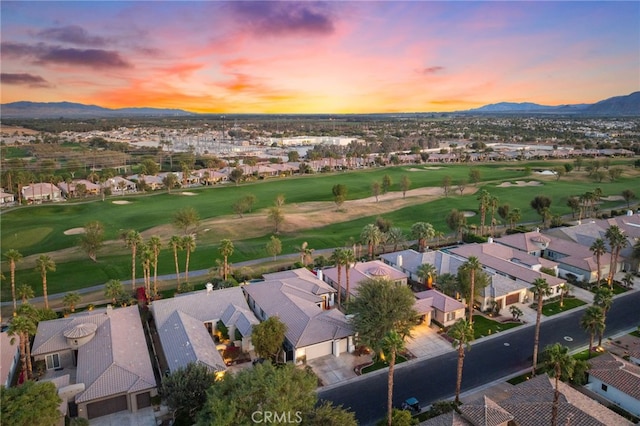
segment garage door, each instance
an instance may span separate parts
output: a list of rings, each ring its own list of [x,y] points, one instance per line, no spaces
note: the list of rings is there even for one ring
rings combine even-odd
[[[137,409],[140,409],[145,408],[151,406],[151,399],[150,392],[140,394],[136,395],[136,399]]]
[[[125,394],[121,396],[102,401],[87,404],[87,413],[88,419],[91,419],[122,411],[128,410],[127,402],[127,398]]]
[[[306,359],[309,360],[314,359],[321,356],[328,355],[332,354],[332,342],[326,342],[313,346],[307,347],[305,351],[306,355]]]
[[[509,305],[520,302],[519,301],[520,292],[515,294],[513,294],[506,296],[506,305]]]

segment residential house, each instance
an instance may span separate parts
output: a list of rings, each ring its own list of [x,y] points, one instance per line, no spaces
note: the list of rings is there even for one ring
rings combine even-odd
[[[358,262],[350,266],[348,273],[349,277],[349,298],[353,297],[357,297],[359,284],[364,280],[371,278],[384,278],[390,280],[398,285],[407,285],[407,274],[392,267],[379,260],[375,260],[364,262]],[[338,289],[338,267],[330,267],[322,270],[322,279],[336,289]],[[347,271],[343,265],[341,273],[340,291],[342,291],[341,296],[341,300],[345,301],[347,296],[346,293]]]
[[[635,416],[640,417],[640,367],[610,353],[606,353],[589,360],[590,366],[588,373],[588,383],[586,387],[595,393],[617,405]]]
[[[9,336],[8,332],[4,331],[0,333],[0,384],[8,388],[11,384],[18,366],[19,358],[20,358],[19,345],[20,340],[19,336]]]
[[[383,262],[407,274],[410,279],[417,282],[423,281],[418,275],[418,268],[423,264],[430,264],[434,266],[436,270],[436,281],[439,274],[447,273],[452,270],[457,271],[457,269],[464,261],[458,257],[452,256],[445,251],[434,251],[432,250],[421,253],[412,249],[409,249],[396,252],[383,254],[379,257]]]
[[[487,310],[495,300],[499,309],[505,308],[510,305],[533,300],[534,294],[529,290],[536,279],[545,279],[551,289],[551,294],[544,299],[558,296],[563,290],[566,280],[540,272],[541,267],[554,268],[555,263],[491,241],[483,244],[467,244],[448,250],[452,255],[461,257],[465,261],[473,256],[478,259],[483,269],[491,278],[489,286],[479,300],[474,301],[480,304],[480,310]],[[448,271],[452,273],[457,273],[457,269]]]
[[[459,413],[453,412],[432,418],[420,423],[420,426],[507,426],[511,425],[526,426],[552,425],[552,415],[555,390],[555,380],[543,373],[510,388],[507,392],[494,393],[491,397],[484,395],[476,400],[462,404],[459,408]],[[621,426],[634,424],[561,381],[557,384],[560,392],[557,414],[557,425],[564,425]]]
[[[62,198],[60,189],[51,183],[36,183],[22,187],[22,198],[29,203],[36,203],[61,201]]]
[[[429,316],[425,317],[425,321],[429,320],[435,322],[441,326],[447,327],[454,324],[457,320],[465,317],[465,305],[459,301],[436,290],[432,289],[430,290],[415,293],[416,299],[425,305],[416,307],[419,313],[423,311],[428,307],[429,308]]]
[[[305,268],[264,275],[265,281],[248,284],[242,287],[249,305],[257,317],[261,320],[276,316],[286,325],[285,342],[285,361],[302,362],[332,354],[336,356],[354,350],[354,332],[346,316],[337,309],[330,309],[334,295],[336,291]]]
[[[10,206],[14,204],[15,202],[15,195],[10,193],[6,193],[6,192],[0,190],[0,206],[4,207],[5,206]]]
[[[115,195],[119,193],[123,194],[127,192],[137,192],[137,185],[132,181],[119,176],[115,176],[106,180],[103,184],[103,188],[108,189]]]
[[[125,410],[132,412],[151,405],[151,398],[157,394],[157,385],[146,342],[138,306],[133,306],[115,309],[109,306],[105,309],[83,312],[64,318],[40,322],[31,353],[36,361],[41,360],[45,361],[47,372],[55,377],[56,373],[69,374],[74,391],[69,400],[76,404],[79,417],[90,419]]]
[[[73,181],[69,183],[65,182],[59,182],[58,187],[61,191],[63,196],[67,198],[73,197],[81,195],[96,195],[100,194],[101,190],[101,186],[90,181],[86,179],[79,179]],[[79,185],[84,185],[84,193],[79,195],[77,189]]]
[[[514,234],[495,239],[493,242],[525,252],[534,256],[553,261],[557,264],[555,272],[559,277],[591,283],[597,281],[598,273],[598,261],[588,246],[569,240],[556,237],[552,235],[543,235],[537,230],[532,232]],[[600,259],[600,273],[602,278],[608,274],[610,266],[610,256],[604,254]]]
[[[128,176],[127,175],[127,179],[137,183],[136,187],[141,181],[145,181],[144,182],[151,191],[155,191],[164,187],[163,178],[158,175],[151,175],[136,174]]]
[[[191,292],[171,298],[154,301],[150,309],[155,322],[161,346],[171,372],[185,367],[190,363],[198,363],[204,365],[216,374],[226,370],[225,362],[217,348],[214,336],[219,320],[226,326],[231,340],[240,340],[239,344],[245,352],[252,350],[251,339],[252,326],[260,323],[249,308],[241,288],[237,287],[215,290],[208,284],[206,290]],[[235,339],[237,329],[242,339]]]

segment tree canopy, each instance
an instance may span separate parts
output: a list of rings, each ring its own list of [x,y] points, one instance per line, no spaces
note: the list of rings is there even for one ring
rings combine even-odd
[[[174,413],[174,418],[180,418],[187,416],[193,421],[198,413],[203,407],[207,399],[207,389],[215,382],[215,375],[205,366],[201,364],[189,363],[186,367],[180,368],[162,379],[162,396],[166,401],[168,406]]]
[[[2,423],[7,425],[24,426],[49,426],[58,422],[62,415],[58,408],[61,401],[58,395],[55,385],[51,382],[41,382],[27,381],[22,385],[17,387],[5,388],[4,386],[0,387],[0,408]]]
[[[268,319],[253,327],[252,336],[252,340],[256,353],[261,357],[275,360],[280,352],[284,341],[287,327],[277,316],[273,316],[268,318]]]

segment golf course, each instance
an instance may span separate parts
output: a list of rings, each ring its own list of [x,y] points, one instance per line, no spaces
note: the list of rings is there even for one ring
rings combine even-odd
[[[268,210],[280,194],[286,199],[282,209],[284,220],[277,235],[282,243],[282,254],[293,253],[306,241],[313,250],[349,245],[358,242],[362,228],[382,217],[403,230],[408,237],[411,225],[417,222],[428,222],[446,235],[454,233],[447,226],[445,218],[452,209],[471,212],[478,211],[477,191],[484,189],[499,200],[499,205],[508,204],[511,209],[519,208],[522,213],[520,223],[540,223],[540,215],[530,207],[531,200],[540,194],[552,199],[550,209],[553,215],[572,215],[567,199],[598,188],[602,190],[599,212],[626,208],[626,203],[619,195],[626,189],[636,190],[640,181],[640,171],[633,168],[632,159],[611,162],[624,170],[619,179],[596,182],[583,170],[574,170],[558,179],[553,175],[537,173],[559,166],[560,162],[533,162],[485,163],[480,165],[452,164],[417,165],[379,168],[328,174],[319,174],[268,179],[236,185],[232,183],[208,187],[188,188],[152,193],[109,197],[14,208],[2,212],[0,236],[3,254],[12,248],[24,256],[16,265],[16,285],[27,282],[38,296],[42,295],[41,276],[35,269],[37,256],[45,253],[56,262],[56,270],[47,274],[48,294],[61,293],[104,283],[111,279],[127,280],[131,278],[131,251],[120,237],[124,230],[137,230],[145,240],[158,235],[164,244],[158,262],[158,274],[175,274],[174,253],[166,244],[173,235],[182,235],[183,231],[171,225],[176,212],[187,207],[195,209],[200,219],[196,234],[196,249],[191,253],[189,270],[211,269],[221,257],[218,245],[221,239],[230,239],[236,248],[229,259],[230,263],[268,257],[265,247],[274,232],[274,226],[268,216]],[[93,262],[77,244],[86,223],[98,220],[104,227],[104,244],[97,254],[97,261]],[[256,198],[252,209],[241,217],[234,212],[233,204],[249,194]],[[11,301],[8,261],[2,260],[3,283],[1,295],[2,301]],[[388,192],[372,197],[372,183],[382,181],[385,174],[392,180]],[[339,206],[335,203],[332,188],[339,183],[348,189],[345,202]],[[404,175],[412,182],[404,196],[399,185]],[[479,172],[480,179],[476,184],[468,181],[471,168]],[[445,195],[442,183],[446,176],[451,178],[450,192]],[[470,225],[480,225],[479,214],[466,218]],[[184,272],[184,250],[179,253],[180,271]]]

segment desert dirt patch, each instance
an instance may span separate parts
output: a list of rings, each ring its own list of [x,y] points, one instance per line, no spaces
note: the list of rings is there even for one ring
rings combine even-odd
[[[196,193],[190,192],[180,192],[180,195],[191,196],[197,195]]]
[[[131,202],[130,201],[122,200],[116,200],[111,202],[114,204],[119,205],[121,205],[130,204]]]
[[[77,235],[82,234],[85,232],[84,228],[80,227],[76,228],[72,228],[65,231],[64,230],[64,235]]]
[[[501,187],[512,187],[533,186],[541,186],[542,184],[541,182],[537,181],[516,181],[515,183],[511,182],[504,182],[496,186]]]

